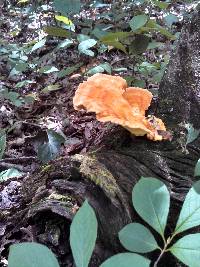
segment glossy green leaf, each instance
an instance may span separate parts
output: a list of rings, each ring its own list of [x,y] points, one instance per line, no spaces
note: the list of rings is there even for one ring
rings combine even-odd
[[[113,256],[108,259],[99,266],[101,267],[150,267],[150,261],[146,258],[137,254],[131,253],[120,253],[118,254]]]
[[[59,267],[58,261],[50,249],[49,249],[45,246],[41,244],[32,242],[33,243],[26,242],[25,243],[15,244],[16,245],[11,245],[9,251],[8,263],[8,267],[55,267]]]
[[[199,159],[196,164],[194,172],[194,176],[197,177],[195,176],[200,176],[200,159]]]
[[[142,177],[139,181],[134,187],[132,193],[132,197],[133,205],[138,214],[153,228],[164,238],[164,233],[167,221],[168,214],[169,210],[170,200],[170,195],[167,188],[164,183],[157,179],[149,177],[147,178]]]
[[[71,33],[67,30],[60,27],[48,26],[49,27],[45,27],[44,30],[48,35],[56,37],[64,37],[64,38],[72,36],[71,35]]]
[[[148,20],[148,16],[144,14],[140,15],[138,15],[133,17],[130,21],[129,24],[133,32],[134,31],[135,31],[139,29],[146,24]]]
[[[4,153],[6,148],[6,135],[7,134],[4,133],[0,134],[0,159],[2,159]]]
[[[199,267],[200,265],[200,233],[196,233],[198,234],[193,234],[187,235],[180,239],[169,249],[173,255],[186,265],[188,266],[195,267]]]
[[[87,39],[89,40],[82,41],[78,46],[78,48],[79,52],[89,56],[94,56],[94,52],[93,51],[88,48],[90,48],[96,45],[97,41],[93,39]]]
[[[82,206],[78,211],[75,216],[72,222],[70,229],[70,243],[73,256],[74,259],[77,267],[88,267],[92,253],[93,252],[97,236],[97,221],[96,216],[92,207],[88,204],[87,199]]]
[[[127,225],[119,232],[119,238],[122,245],[128,250],[132,252],[145,253],[152,251],[159,248],[157,243],[154,237],[150,231],[144,226],[142,224],[136,223],[131,223]]]
[[[46,141],[41,144],[39,144],[38,149],[38,159],[43,162],[48,162],[48,161],[53,159],[58,155],[61,145],[65,141],[64,137],[52,130],[47,130],[47,134]]]
[[[197,181],[192,187],[187,194],[180,213],[175,230],[175,232],[176,234],[184,231],[193,227],[200,225],[200,181]]]
[[[55,0],[53,1],[54,3],[54,7],[56,11],[62,13],[60,14],[66,15],[70,13],[76,14],[79,13],[81,7],[81,3],[80,0]]]
[[[46,42],[46,38],[41,39],[39,42],[38,42],[32,47],[31,52],[32,52],[44,46]]]
[[[187,125],[186,123],[186,128],[188,132],[187,138],[186,145],[192,142],[198,138],[200,131],[200,129],[195,129],[192,124],[188,123]]]
[[[3,181],[4,181],[10,178],[16,177],[20,177],[24,174],[23,173],[14,168],[10,168],[10,169],[5,170],[1,172],[0,173],[0,182]]]

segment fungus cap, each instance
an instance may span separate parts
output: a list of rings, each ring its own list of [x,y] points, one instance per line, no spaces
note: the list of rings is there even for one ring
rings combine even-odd
[[[152,94],[148,90],[135,87],[128,87],[126,82],[122,77],[103,74],[95,74],[79,85],[75,93],[73,100],[73,105],[76,110],[84,109],[90,112],[95,112],[97,120],[104,122],[110,122],[121,125],[133,134],[137,136],[142,136],[147,135],[147,138],[155,141],[164,139],[161,135],[157,131],[166,131],[164,123],[159,119],[153,116],[146,118],[145,116],[145,112],[150,105],[152,98]]]

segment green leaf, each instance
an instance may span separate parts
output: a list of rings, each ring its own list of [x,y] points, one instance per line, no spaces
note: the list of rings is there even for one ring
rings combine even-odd
[[[31,53],[36,50],[44,46],[46,41],[46,38],[44,38],[42,39],[33,46],[31,50]]]
[[[144,14],[140,15],[138,15],[133,17],[130,21],[129,24],[133,32],[134,31],[135,31],[139,29],[146,24],[148,20],[148,16]]]
[[[145,253],[152,251],[159,248],[157,243],[154,237],[150,231],[144,226],[142,224],[136,223],[131,223],[127,225],[119,232],[119,238],[122,245],[128,250],[132,252]]]
[[[53,253],[45,246],[37,243],[31,242],[32,243],[26,242],[25,243],[15,244],[16,245],[11,245],[9,251],[8,263],[8,267],[55,267],[59,267],[58,261],[57,260]]]
[[[114,68],[113,71],[118,72],[127,72],[127,70],[129,69],[125,68],[121,67],[123,68]]]
[[[153,0],[154,5],[158,6],[160,9],[166,9],[169,5],[169,3],[163,2],[157,0]]]
[[[92,75],[93,75],[97,73],[103,73],[104,72],[104,68],[100,65],[96,66],[92,68],[87,71],[87,74]]]
[[[46,93],[53,92],[51,91],[56,91],[62,89],[62,87],[58,84],[52,84],[54,85],[49,85],[42,89],[41,92]]]
[[[83,41],[85,41],[91,39],[90,36],[89,36],[85,34],[78,34],[77,37],[78,42],[81,43]]]
[[[58,68],[57,68],[53,66],[45,66],[41,68],[40,67],[39,72],[42,73],[47,74],[55,72],[58,72],[59,71]]]
[[[68,18],[64,16],[61,16],[55,15],[55,19],[66,24],[67,25],[71,25],[69,26],[73,25],[73,22]]]
[[[125,32],[117,32],[113,33],[108,33],[102,37],[101,36],[100,41],[104,42],[102,43],[109,41],[107,42],[113,41],[117,41],[125,39],[130,36],[134,34],[133,33]]]
[[[118,41],[109,41],[111,42],[107,41],[106,43],[106,41],[103,43],[109,46],[113,46],[113,47],[122,51],[125,53],[127,53],[126,49],[124,45]]]
[[[2,159],[4,153],[6,148],[6,134],[4,133],[2,134],[0,134],[0,159]]]
[[[147,49],[151,49],[160,48],[164,46],[164,44],[160,42],[153,41],[149,43]]]
[[[187,138],[186,145],[194,141],[199,136],[200,130],[200,129],[195,129],[192,124],[188,123],[187,125],[186,123],[186,128],[188,132]]]
[[[104,64],[99,64],[99,65],[94,67],[87,71],[87,74],[92,75],[96,74],[97,73],[103,73],[105,71],[110,74],[111,74],[111,65],[108,63],[102,63]]]
[[[80,0],[54,0],[54,7],[56,11],[62,13],[60,14],[66,15],[70,13],[75,14],[79,13],[79,12],[81,8],[81,4]]]
[[[145,81],[141,80],[134,79],[133,84],[135,87],[145,88],[146,86],[146,85]]]
[[[97,38],[99,39],[106,35],[108,33],[106,31],[100,28],[96,27],[95,27],[93,31],[90,33],[93,35]]]
[[[104,44],[108,46],[113,46],[113,47],[118,49],[124,52],[125,53],[127,53],[125,46],[120,42],[121,40],[125,39],[129,36],[133,35],[133,33],[125,32],[116,32],[114,33],[109,33],[104,36],[100,38],[100,41]]]
[[[68,31],[60,27],[48,26],[49,27],[45,27],[44,30],[47,34],[55,37],[64,37],[64,38],[72,36],[70,35],[72,34]]]
[[[138,267],[149,267],[150,265],[150,261],[144,257],[137,254],[131,253],[120,253],[118,254],[113,256],[108,259],[99,266],[102,267]]]
[[[179,21],[177,16],[173,14],[170,13],[164,17],[165,22],[169,28],[170,27],[171,27],[173,23],[178,22]]]
[[[175,40],[176,38],[176,36],[172,34],[166,29],[162,27],[158,24],[157,24],[155,20],[151,19],[150,19],[145,26],[146,27],[141,27],[140,30],[141,32],[145,32],[149,33],[150,31],[154,31],[159,32],[163,35],[172,40]]]
[[[101,64],[102,69],[103,67],[104,69],[107,73],[111,74],[112,68],[110,64],[106,62],[104,63]]]
[[[12,104],[18,107],[22,105],[22,101],[19,97],[21,96],[16,92],[12,91],[4,90],[3,95],[4,98],[9,100],[13,103]]]
[[[5,170],[1,172],[0,173],[0,182],[3,181],[4,181],[10,178],[16,177],[20,177],[24,174],[23,173],[14,168],[10,168],[10,169]]]
[[[186,265],[188,266],[195,267],[199,267],[200,265],[200,233],[195,233],[197,234],[193,234],[187,235],[180,239],[170,248],[169,249],[173,255]]]
[[[29,104],[33,104],[36,99],[35,95],[33,95],[29,94],[31,95],[26,95],[23,100],[24,100],[24,103]]]
[[[165,36],[172,40],[175,40],[176,38],[176,36],[172,34],[166,29],[160,26],[157,28],[160,33]]]
[[[58,154],[62,143],[64,143],[65,139],[59,134],[52,130],[47,130],[47,138],[46,142],[38,146],[38,159],[43,162],[47,162],[50,160],[54,159],[57,155]]]
[[[78,70],[83,64],[81,63],[79,63],[71,67],[65,68],[67,69],[64,69],[57,73],[57,77],[60,78],[61,78],[65,76],[73,74],[76,70]]]
[[[16,88],[20,88],[29,84],[31,84],[35,82],[30,80],[25,80],[20,82],[19,81],[16,85],[15,84]]]
[[[184,231],[193,227],[200,225],[200,181],[197,181],[192,187],[187,194],[180,213],[178,221],[176,226],[175,231],[176,234]]]
[[[133,205],[138,214],[153,228],[164,238],[164,233],[167,221],[167,216],[168,216],[170,201],[170,196],[167,188],[164,183],[157,179],[149,177],[147,178],[142,177],[137,184],[133,187],[132,197]]]
[[[141,54],[145,52],[148,46],[150,38],[144,35],[140,34],[141,35],[136,35],[134,40],[132,42],[129,47],[129,52],[133,54]]]
[[[65,40],[58,45],[57,48],[57,49],[70,47],[73,43],[73,41],[69,39],[67,39]]]
[[[194,172],[194,176],[197,177],[195,176],[200,176],[200,159],[199,159],[196,164]]]
[[[88,48],[90,48],[96,45],[97,41],[93,39],[87,39],[89,40],[82,41],[78,46],[78,48],[79,52],[89,56],[94,56],[94,52],[93,51]]]
[[[15,70],[19,72],[21,72],[26,71],[29,65],[27,64],[29,63],[21,62],[19,64],[18,62],[15,66]]]
[[[89,263],[95,244],[97,236],[97,221],[96,216],[92,207],[88,204],[87,199],[82,206],[78,211],[75,216],[72,222],[70,229],[70,244],[72,251],[73,256],[77,267],[87,267]]]

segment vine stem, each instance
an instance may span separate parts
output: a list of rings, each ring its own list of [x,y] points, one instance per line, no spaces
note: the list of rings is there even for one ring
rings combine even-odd
[[[154,264],[153,267],[157,267],[157,265],[161,258],[165,252],[165,247],[161,252],[158,258]]]
[[[167,241],[167,243],[166,241],[163,249],[162,249],[160,254],[153,266],[153,267],[157,267],[158,262],[159,262],[163,255],[166,251],[168,246],[172,240],[173,236],[172,238],[168,238]]]

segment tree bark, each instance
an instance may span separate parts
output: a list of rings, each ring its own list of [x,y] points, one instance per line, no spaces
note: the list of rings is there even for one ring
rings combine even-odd
[[[158,103],[156,115],[163,120],[173,135],[173,141],[153,142],[143,138],[132,137],[123,129],[115,126],[103,142],[103,148],[83,154],[79,154],[66,158],[58,159],[38,172],[31,175],[21,182],[18,188],[22,194],[17,205],[1,212],[0,239],[2,255],[6,255],[7,245],[13,242],[28,240],[33,240],[47,244],[57,255],[62,266],[72,266],[73,261],[69,245],[69,227],[76,210],[86,198],[93,207],[96,213],[99,225],[97,242],[90,266],[98,266],[104,260],[117,252],[124,251],[118,240],[118,232],[128,223],[135,221],[144,223],[132,208],[131,197],[132,188],[141,176],[158,178],[164,182],[170,191],[171,199],[171,205],[166,234],[169,235],[173,230],[184,198],[195,179],[193,175],[195,165],[200,156],[200,137],[186,146],[187,136],[186,124],[190,123],[196,128],[200,128],[199,116],[200,112],[200,11],[198,7],[195,11],[187,17],[178,42],[173,52],[166,72],[160,85]],[[158,265],[163,267],[172,266],[176,267],[185,265],[180,263],[171,255],[165,254]],[[157,252],[146,256],[155,261],[158,256]],[[158,235],[154,232],[159,242],[161,242]],[[14,219],[16,223],[14,227],[12,224]]]

